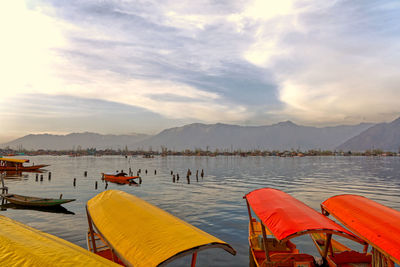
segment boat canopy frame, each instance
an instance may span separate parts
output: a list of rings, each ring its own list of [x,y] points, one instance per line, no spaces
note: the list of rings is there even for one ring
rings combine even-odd
[[[243,197],[247,202],[249,215],[251,221],[251,209],[260,220],[262,224],[279,242],[283,243],[293,238],[307,234],[318,233],[324,233],[330,235],[335,234],[351,240],[363,245],[367,243],[338,224],[285,192],[271,188],[261,188],[250,192]]]
[[[321,212],[327,216],[330,214],[350,230],[373,247],[375,253],[377,251],[395,263],[400,264],[400,242],[398,236],[400,236],[400,212],[362,196],[350,194],[344,194],[331,197],[321,203]]]
[[[96,254],[96,246],[94,236],[94,230],[102,238],[113,254],[117,256],[126,266],[141,266],[138,262],[132,263],[132,255],[128,255],[126,252],[134,251],[143,256],[147,251],[141,248],[141,242],[146,246],[149,239],[148,235],[152,234],[151,227],[145,227],[161,224],[161,227],[156,230],[172,225],[178,229],[186,231],[185,238],[191,241],[184,240],[179,242],[179,236],[174,238],[178,244],[187,243],[184,249],[175,248],[176,252],[167,257],[151,254],[151,263],[143,263],[143,266],[154,265],[159,266],[163,266],[181,257],[192,254],[191,266],[195,266],[198,251],[200,251],[211,248],[221,248],[235,256],[236,251],[227,243],[185,222],[163,210],[139,198],[125,192],[117,190],[108,190],[101,193],[89,200],[86,206],[87,217],[93,250]],[[103,231],[110,221],[104,222],[107,216],[105,212],[119,202],[119,211],[125,211],[125,216],[131,222],[135,220],[130,217],[138,211],[143,212],[147,222],[141,222],[141,220],[136,220],[135,228],[143,226],[141,232],[146,234],[138,236],[136,231],[136,233],[125,232],[124,238],[134,238],[138,245],[128,249],[120,249],[112,245],[119,242],[109,239]],[[157,242],[157,237],[163,237],[163,233],[159,231],[151,238],[153,244]],[[168,247],[172,247],[176,244],[169,243],[164,244],[158,244],[159,248]],[[195,239],[201,239],[202,241],[194,241],[187,237],[191,235]],[[131,245],[135,242],[129,242],[125,244]],[[120,219],[115,225],[121,222]],[[122,225],[118,231],[122,229]],[[141,258],[139,262],[142,260],[145,258]],[[134,211],[131,209],[138,209]]]

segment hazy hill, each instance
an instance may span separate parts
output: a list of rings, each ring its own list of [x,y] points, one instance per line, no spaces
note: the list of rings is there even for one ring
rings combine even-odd
[[[116,149],[124,149],[126,145],[130,149],[135,149],[137,148],[133,145],[149,137],[148,135],[143,134],[121,135],[101,135],[101,134],[85,132],[86,133],[73,133],[65,135],[37,134],[31,134],[1,145],[2,148],[8,146],[12,148],[17,149],[22,146],[24,148],[29,150],[31,149],[35,150],[40,149],[63,150],[70,150],[74,148],[77,149],[79,146],[83,149],[90,148],[105,149],[109,148]]]
[[[365,131],[343,143],[337,148],[346,151],[348,150],[353,151],[362,151],[376,149],[381,149],[385,151],[392,151],[397,152],[400,147],[400,118],[397,119],[389,123],[381,123],[369,128]]]
[[[267,126],[244,126],[221,124],[201,124],[197,123],[174,128],[167,129],[154,136],[141,134],[129,135],[102,135],[94,133],[74,133],[66,135],[59,135],[41,134],[35,135],[31,134],[2,145],[17,149],[21,146],[26,149],[43,149],[66,150],[81,147],[82,149],[89,148],[106,149],[104,148],[122,149],[126,146],[130,149],[151,149],[161,151],[161,145],[169,149],[179,151],[186,149],[195,149],[199,148],[213,150],[217,149],[224,150],[238,149],[247,150],[255,149],[266,150],[285,150],[298,149],[302,150],[317,149],[328,149],[332,150],[347,140],[359,134],[371,126],[371,124],[362,124],[351,126],[341,126],[318,128],[297,125],[289,121]]]
[[[309,127],[297,125],[292,122],[288,121],[268,126],[242,126],[222,124],[201,124],[197,123],[175,128],[167,129],[158,134],[138,143],[137,145],[146,149],[151,146],[155,150],[160,150],[161,145],[172,150],[195,149],[197,148],[215,150],[213,149],[240,149],[244,150],[253,149],[283,150],[298,149],[302,150],[315,149],[333,149],[343,142],[369,128],[372,124],[362,124],[351,126],[340,126],[319,128],[315,127]]]

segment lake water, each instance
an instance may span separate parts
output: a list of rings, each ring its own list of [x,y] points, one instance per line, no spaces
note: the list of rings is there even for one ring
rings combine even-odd
[[[37,156],[26,157],[36,164],[51,164],[47,169],[53,173],[50,181],[46,172],[43,181],[36,181],[34,173],[26,173],[17,177],[8,177],[5,181],[11,193],[36,196],[58,198],[62,192],[64,198],[76,198],[76,201],[63,205],[66,209],[75,214],[53,213],[34,210],[8,209],[0,213],[11,218],[43,231],[53,234],[86,248],[87,221],[85,211],[86,202],[95,195],[105,190],[105,185],[101,180],[101,172],[111,172],[122,169],[126,171],[131,167],[134,174],[140,167],[143,182],[139,187],[126,185],[108,184],[108,189],[119,189],[138,196],[209,233],[231,244],[238,253],[235,257],[220,249],[205,250],[199,253],[197,266],[248,266],[249,260],[247,235],[248,231],[248,218],[246,204],[242,197],[247,193],[257,188],[271,187],[283,190],[319,211],[319,204],[330,196],[344,193],[359,194],[400,211],[400,157],[313,157],[291,158],[265,157],[171,157],[147,159],[139,157],[108,156],[96,157]],[[318,256],[309,237],[301,237],[294,240],[300,250]],[[169,266],[189,266],[191,257],[184,257]],[[172,182],[171,170],[181,175],[178,183]],[[205,176],[196,180],[196,170],[204,169]],[[186,173],[189,168],[192,172],[191,183],[187,184]],[[95,181],[98,181],[99,188],[95,191]],[[84,178],[84,171],[88,171],[88,176]],[[76,187],[72,184],[76,177]]]

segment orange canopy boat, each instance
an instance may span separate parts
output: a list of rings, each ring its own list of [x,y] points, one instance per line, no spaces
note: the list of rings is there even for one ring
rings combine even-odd
[[[372,249],[372,266],[394,266],[394,263],[400,264],[400,212],[380,204],[374,201],[364,197],[356,195],[339,195],[330,198],[323,202],[321,206],[323,213],[327,215],[331,214],[347,228],[371,245]]]
[[[295,244],[291,242],[291,239],[306,234],[319,234],[325,237],[325,248],[322,255],[325,259],[328,255],[328,251],[331,246],[332,234],[338,235],[352,240],[364,245],[366,243],[362,240],[330,219],[291,196],[279,190],[270,188],[262,188],[248,193],[243,197],[246,199],[250,221],[249,226],[249,244],[253,259],[256,266],[315,266],[314,256],[306,254],[300,253]],[[358,252],[352,251],[352,256],[365,256]],[[259,222],[252,216],[251,209],[260,220]]]
[[[39,165],[23,166],[23,163],[27,163],[30,161],[27,159],[22,159],[4,158],[0,158],[0,171],[35,171],[50,165]]]
[[[109,182],[111,182],[121,184],[138,184],[134,181],[137,179],[138,179],[140,184],[141,182],[141,177],[139,176],[127,176],[127,174],[123,172],[118,172],[114,174],[112,174],[102,173],[102,175],[103,179]]]

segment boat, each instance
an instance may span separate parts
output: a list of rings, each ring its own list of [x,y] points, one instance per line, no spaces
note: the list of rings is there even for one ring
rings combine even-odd
[[[50,165],[43,165],[45,164],[37,165],[25,166],[22,164],[27,163],[30,161],[27,159],[22,159],[4,158],[0,158],[0,171],[36,171],[42,168],[49,166]]]
[[[324,201],[321,205],[322,213],[327,216],[330,214],[351,231],[366,242],[371,246],[372,262],[372,266],[388,266],[392,267],[395,263],[400,265],[400,212],[359,195],[346,194],[334,196]]]
[[[36,207],[48,207],[57,206],[70,202],[75,201],[75,199],[62,199],[42,198],[38,197],[26,196],[15,194],[0,194],[1,197],[5,199],[9,202],[18,205]]]
[[[268,188],[261,188],[253,191],[245,195],[248,210],[249,220],[249,245],[252,259],[255,266],[306,266],[311,267],[316,265],[314,257],[308,254],[301,253],[297,247],[292,241],[293,238],[309,234],[319,234],[326,237],[325,243],[327,248],[331,247],[331,238],[333,234],[349,239],[365,246],[366,242],[362,240],[338,224],[285,192],[276,189]],[[350,258],[346,258],[341,264],[348,263],[353,263]],[[322,254],[323,258],[327,258],[328,248]],[[251,215],[253,211],[259,221]],[[355,250],[352,255],[360,255]]]
[[[82,266],[86,267],[93,266],[119,266],[114,263],[90,252],[74,244],[55,236],[38,230],[11,219],[0,214],[0,266]]]
[[[109,182],[111,182],[121,184],[136,184],[138,183],[134,180],[138,179],[140,184],[141,182],[141,177],[139,176],[127,176],[127,174],[123,172],[118,172],[114,174],[112,174],[102,173],[102,175],[103,179]]]
[[[211,235],[151,204],[135,196],[119,190],[107,190],[97,195],[88,201],[86,206],[89,228],[87,236],[88,250],[121,264],[128,266],[140,267],[145,266],[163,266],[181,257],[192,254],[192,267],[196,264],[197,252],[211,248],[221,248],[235,256],[236,251],[227,243]]]
[[[11,203],[5,203],[7,204],[0,205],[0,211],[4,211],[8,209],[31,210],[42,212],[53,213],[58,213],[75,215],[75,213],[66,209],[66,208],[60,205],[56,206],[47,207],[35,206],[26,206],[18,205]]]

